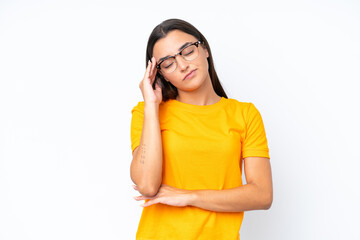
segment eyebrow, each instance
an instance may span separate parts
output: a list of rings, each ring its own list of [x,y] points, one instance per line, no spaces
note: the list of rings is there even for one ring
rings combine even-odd
[[[188,45],[192,43],[193,42],[187,42],[185,43],[177,50],[180,51],[186,47]],[[169,55],[168,55],[164,57],[159,59],[158,62],[159,62],[171,56]]]

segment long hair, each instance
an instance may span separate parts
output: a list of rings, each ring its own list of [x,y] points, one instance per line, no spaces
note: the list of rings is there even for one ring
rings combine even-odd
[[[212,84],[213,88],[217,95],[228,98],[223,88],[222,87],[214,67],[214,64],[210,47],[206,39],[194,26],[187,22],[183,20],[179,19],[169,19],[164,21],[155,27],[149,37],[147,45],[146,56],[146,65],[153,55],[153,48],[156,42],[160,39],[165,37],[170,31],[175,30],[179,30],[193,36],[199,40],[203,41],[203,43],[209,53],[209,57],[207,58],[209,69],[208,69]],[[178,92],[176,87],[171,83],[166,81],[162,75],[158,71],[153,84],[153,88],[155,89],[155,83],[158,83],[162,89],[162,98],[164,102],[170,99],[174,99],[178,96]]]

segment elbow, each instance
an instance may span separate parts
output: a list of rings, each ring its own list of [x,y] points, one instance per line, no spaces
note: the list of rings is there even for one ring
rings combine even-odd
[[[148,197],[152,197],[156,196],[156,195],[158,192],[160,186],[156,187],[158,186],[153,185],[151,186],[138,186],[138,190],[141,194],[143,196]]]
[[[270,209],[271,205],[272,206],[273,199],[273,195],[272,193],[273,192],[264,194],[263,200],[262,203],[263,203],[262,206],[263,204],[262,208],[263,210],[267,210]]]
[[[137,190],[142,196],[149,197],[153,197],[157,194],[161,184],[161,180],[159,183],[147,184],[141,184],[143,183],[133,181],[135,184],[137,188]]]
[[[154,197],[158,192],[161,185],[161,180],[159,183],[149,184],[143,184],[139,183],[139,184],[134,181],[133,181],[137,187],[137,191],[143,196],[148,197]]]
[[[136,180],[131,174],[131,178],[133,182],[136,186],[137,188],[136,190],[143,196],[148,197],[152,197],[156,195],[157,194],[162,182],[162,180],[160,179],[156,180],[156,182],[152,182],[148,180],[144,179],[142,179]],[[143,183],[144,181],[148,183],[145,184]]]

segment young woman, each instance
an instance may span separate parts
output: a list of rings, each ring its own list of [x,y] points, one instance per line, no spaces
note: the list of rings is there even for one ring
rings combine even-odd
[[[270,208],[273,196],[269,151],[264,126],[260,113],[252,103],[239,101],[227,97],[216,74],[210,48],[206,38],[192,25],[180,19],[169,19],[155,27],[148,40],[146,56],[147,66],[144,77],[139,85],[144,99],[132,109],[131,132],[131,144],[133,155],[130,171],[134,189],[141,193],[135,199],[145,201],[136,236],[136,240],[216,240],[240,240],[239,232],[245,211]],[[242,161],[244,161],[246,184],[242,185]]]

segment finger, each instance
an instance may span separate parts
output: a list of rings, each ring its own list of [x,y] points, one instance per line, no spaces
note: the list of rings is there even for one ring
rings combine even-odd
[[[153,56],[150,60],[151,62],[151,71],[150,69],[151,77],[154,73],[154,67],[156,66],[155,61]]]
[[[161,92],[162,90],[158,83],[156,83],[155,86],[155,90]]]
[[[156,61],[155,57],[152,57],[152,64],[153,62],[152,70],[152,74],[154,74],[156,69]]]
[[[153,65],[151,69],[151,72],[149,77],[151,81],[151,84],[153,84],[156,78],[156,71],[157,73],[156,65],[154,62]]]
[[[136,185],[132,185],[135,190],[138,190],[138,187]]]
[[[153,56],[151,60],[152,62],[151,71],[151,75],[150,73],[151,78],[155,77],[157,71],[156,64],[156,60]]]
[[[147,207],[152,205],[158,203],[158,200],[156,199],[152,200],[150,200],[140,205],[142,207]]]
[[[137,201],[145,200],[144,199],[144,197],[142,196],[134,196],[133,198]]]
[[[138,201],[149,199],[154,199],[154,197],[147,197],[140,195],[142,196],[134,196],[133,198]]]
[[[151,67],[151,63],[149,59],[148,63],[145,74],[144,78],[149,77]]]
[[[151,75],[149,76],[150,84],[153,85],[153,83],[154,83],[156,79],[155,75]]]
[[[153,65],[153,64],[151,60],[151,58],[148,62],[149,72],[150,75]]]

